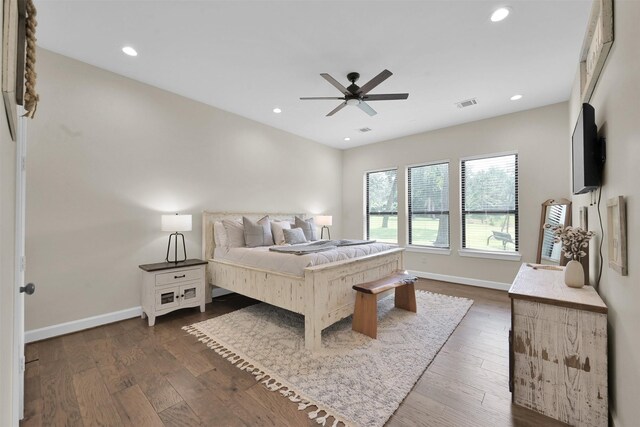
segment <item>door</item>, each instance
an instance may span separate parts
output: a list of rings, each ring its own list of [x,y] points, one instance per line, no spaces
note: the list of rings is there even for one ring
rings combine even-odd
[[[16,215],[15,256],[16,262],[15,271],[16,285],[14,315],[14,355],[13,359],[15,376],[16,380],[13,386],[14,392],[12,395],[14,412],[20,420],[24,418],[24,382],[25,360],[24,299],[25,295],[33,293],[34,289],[32,284],[25,286],[25,206],[26,184],[26,138],[27,118],[21,117],[18,123],[18,129],[16,141]]]

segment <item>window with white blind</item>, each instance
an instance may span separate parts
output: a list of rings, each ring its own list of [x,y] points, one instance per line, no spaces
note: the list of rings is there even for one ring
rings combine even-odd
[[[409,244],[414,245],[449,249],[449,166],[448,162],[408,167],[408,220]]]
[[[518,232],[518,163],[517,154],[511,154],[461,160],[461,207],[462,229],[462,247],[468,249],[497,252],[517,252],[519,239]]]
[[[397,180],[397,170],[393,169],[366,173],[365,181],[366,201],[366,238],[383,242],[397,243],[398,235]]]

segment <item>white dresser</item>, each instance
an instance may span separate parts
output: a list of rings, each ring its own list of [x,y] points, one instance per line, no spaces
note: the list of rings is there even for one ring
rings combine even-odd
[[[207,262],[199,259],[191,259],[179,263],[168,262],[141,265],[138,267],[142,270],[142,317],[148,316],[149,326],[154,326],[156,317],[182,308],[200,306],[200,311],[205,312],[205,269]]]
[[[535,269],[523,264],[509,292],[512,308],[511,330],[509,335],[510,361],[510,387],[514,403],[574,426],[608,426],[607,343],[607,307],[592,286],[577,289],[567,287],[564,283],[564,274],[562,270]]]

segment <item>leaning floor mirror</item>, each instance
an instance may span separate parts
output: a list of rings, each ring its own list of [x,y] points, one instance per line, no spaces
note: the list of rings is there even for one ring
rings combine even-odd
[[[566,226],[571,225],[571,201],[567,199],[549,199],[542,203],[541,216],[538,247],[536,263],[543,264],[564,266],[569,261],[562,253],[561,243],[554,242],[554,235],[552,229],[543,227],[546,224]]]

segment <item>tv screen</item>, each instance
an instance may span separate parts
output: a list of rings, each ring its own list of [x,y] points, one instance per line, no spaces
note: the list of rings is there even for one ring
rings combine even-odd
[[[595,114],[594,109],[591,105],[584,103],[577,121],[572,138],[573,194],[582,194],[596,189],[600,184],[600,178],[602,161],[600,150],[600,146],[597,135],[597,127],[595,123]]]

